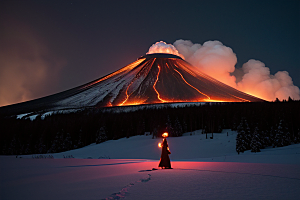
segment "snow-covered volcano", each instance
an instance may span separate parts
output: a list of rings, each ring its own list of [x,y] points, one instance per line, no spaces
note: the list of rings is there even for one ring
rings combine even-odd
[[[239,91],[229,86],[224,84],[209,76],[194,69],[195,68],[181,58],[175,55],[169,54],[155,53],[157,54],[150,54],[141,57],[136,61],[126,66],[115,72],[97,80],[82,86],[78,90],[82,90],[80,93],[56,102],[57,106],[67,106],[75,107],[79,105],[84,106],[95,106],[99,107],[131,105],[180,102],[256,102],[262,100]]]
[[[106,76],[81,86],[74,88],[70,90],[53,95],[36,100],[15,105],[15,107],[8,107],[11,109],[24,110],[21,108],[33,109],[31,110],[50,109],[81,108],[84,107],[104,107],[163,103],[188,102],[261,102],[263,100],[237,90],[199,71],[194,67],[180,57],[172,54],[158,53],[153,53],[141,57],[134,62]]]

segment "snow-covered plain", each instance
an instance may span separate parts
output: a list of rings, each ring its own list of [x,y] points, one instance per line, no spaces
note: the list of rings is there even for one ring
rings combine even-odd
[[[105,142],[100,144],[93,144],[83,148],[56,154],[52,154],[55,159],[32,159],[31,155],[19,157],[13,156],[0,156],[1,163],[0,168],[1,182],[0,199],[299,199],[300,193],[300,145],[296,144],[285,147],[264,149],[258,153],[246,152],[238,155],[235,150],[235,141],[236,133],[225,129],[222,133],[214,133],[214,139],[205,139],[205,135],[201,134],[201,131],[196,131],[177,138],[168,138],[169,147],[172,153],[170,156],[173,169],[160,170],[150,170],[157,167],[160,156],[160,149],[156,146],[162,139],[152,139],[152,135],[138,136]],[[68,159],[60,158],[72,156],[76,158]],[[111,158],[109,159],[97,159],[99,158]]]

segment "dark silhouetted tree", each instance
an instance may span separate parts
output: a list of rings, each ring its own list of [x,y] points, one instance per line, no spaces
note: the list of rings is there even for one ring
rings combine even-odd
[[[283,119],[280,119],[279,123],[278,124],[277,129],[275,129],[275,135],[273,147],[280,147],[290,145],[291,143],[290,133],[289,133],[287,125]]]
[[[175,137],[182,136],[183,132],[182,126],[178,118],[176,118],[174,128],[174,135]]]
[[[63,142],[63,146],[62,147],[63,151],[66,151],[72,149],[72,141],[71,137],[69,133],[67,133]]]
[[[260,152],[261,144],[260,140],[260,136],[258,127],[257,126],[254,130],[252,137],[251,144],[250,142],[251,152]]]
[[[241,122],[237,128],[238,136],[237,134],[236,143],[236,150],[238,153],[243,152],[249,149],[250,149],[250,129],[248,125],[247,120],[244,118],[242,118]]]
[[[98,144],[106,141],[107,139],[107,133],[106,135],[105,127],[101,127],[97,132],[96,137],[96,144]]]

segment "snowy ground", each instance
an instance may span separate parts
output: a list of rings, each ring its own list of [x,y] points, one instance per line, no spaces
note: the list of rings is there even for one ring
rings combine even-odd
[[[79,149],[57,154],[53,154],[54,158],[61,158],[72,155],[76,159],[33,159],[29,155],[19,159],[14,156],[0,156],[0,176],[0,199],[116,199],[299,199],[300,193],[300,144],[279,148],[264,149],[259,153],[246,152],[239,155],[235,152],[235,132],[225,131],[220,134],[214,134],[214,139],[205,139],[205,135],[201,135],[199,130],[192,134],[188,133],[179,138],[167,138],[172,153],[170,156],[173,169],[167,170],[150,170],[157,167],[160,151],[156,144],[162,139],[151,139],[151,136],[136,136],[131,138],[105,142],[101,144],[95,144]],[[112,159],[94,159],[107,157]]]

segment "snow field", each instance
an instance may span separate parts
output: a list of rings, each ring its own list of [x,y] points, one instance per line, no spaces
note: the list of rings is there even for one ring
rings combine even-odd
[[[261,152],[254,153],[247,151],[238,155],[236,151],[236,137],[237,133],[235,131],[225,130],[221,133],[214,133],[214,140],[209,138],[213,135],[209,134],[207,140],[205,134],[201,134],[202,130],[200,130],[189,133],[185,133],[182,137],[170,137],[167,139],[171,153],[170,156],[171,161],[182,161],[231,162],[269,163],[288,164],[300,164],[300,144],[291,145],[279,148],[271,148],[262,149]],[[75,158],[91,158],[96,159],[100,158],[121,159],[146,159],[159,160],[161,152],[161,149],[156,145],[163,140],[159,138],[152,139],[152,135],[142,135],[128,138],[124,138],[117,140],[111,140],[98,144],[95,143],[85,147],[60,153],[52,154],[55,158],[63,158],[71,155]],[[32,158],[31,155],[22,157]]]
[[[157,145],[161,138],[153,139],[151,135],[137,136],[108,141],[98,144],[92,144],[83,148],[60,153],[52,154],[55,159],[32,159],[32,155],[22,156],[0,156],[0,199],[10,200],[27,199],[59,199],[70,200],[85,199],[198,199],[299,199],[300,193],[300,144],[291,145],[285,147],[264,149],[258,153],[245,152],[238,155],[235,150],[235,144],[236,132],[225,130],[221,133],[214,133],[214,139],[207,139],[205,135],[198,131],[186,133],[181,137],[167,139],[172,153],[170,156],[173,169],[161,170],[151,170],[158,167],[161,150]],[[59,159],[71,155],[76,158],[68,159]],[[108,157],[112,159],[96,159]],[[212,135],[208,134],[208,138]]]
[[[299,195],[300,177],[299,165],[266,164],[254,163],[212,162],[201,162],[173,161],[172,164],[173,169],[167,170],[158,170],[150,171],[153,167],[157,167],[159,161],[120,159],[121,160],[105,159],[18,159],[11,157],[5,157],[1,156],[1,199],[109,199],[221,199],[298,199]]]

